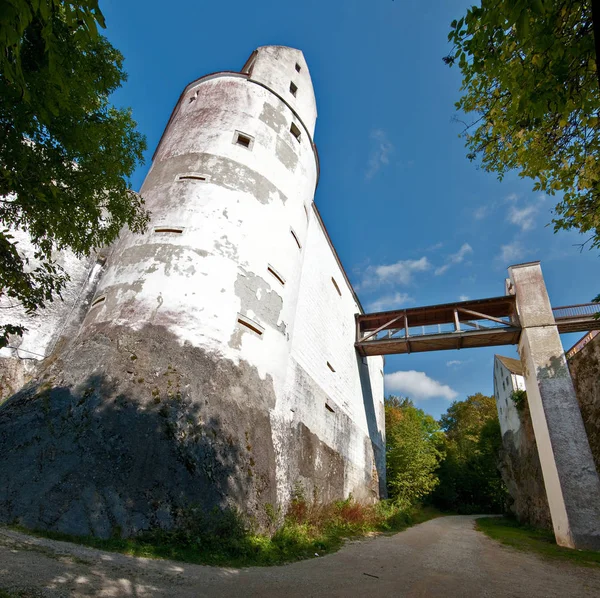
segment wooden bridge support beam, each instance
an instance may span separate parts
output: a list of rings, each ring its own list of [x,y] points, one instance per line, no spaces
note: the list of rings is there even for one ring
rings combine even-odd
[[[522,330],[518,348],[523,365],[528,400],[555,536],[559,545],[580,549],[600,549],[600,481],[594,463],[564,352],[547,293],[539,261],[510,267],[509,271],[516,296],[516,304]]]

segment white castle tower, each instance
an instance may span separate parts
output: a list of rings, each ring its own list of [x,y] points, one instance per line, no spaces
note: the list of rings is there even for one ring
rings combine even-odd
[[[178,509],[192,505],[240,508],[262,521],[267,503],[284,509],[295,486],[326,501],[353,495],[360,500],[375,500],[385,486],[383,391],[383,358],[360,358],[354,349],[355,314],[362,311],[313,202],[320,169],[313,136],[317,112],[311,79],[302,51],[271,45],[255,50],[241,71],[210,74],[190,83],[181,95],[161,139],[141,192],[153,217],[146,235],[124,232],[110,249],[99,282],[74,281],[89,291],[82,305],[65,305],[66,312],[84,317],[66,328],[73,337],[51,345],[59,348],[43,365],[36,386],[8,400],[1,408],[14,424],[5,437],[7,446],[20,434],[22,450],[13,450],[0,469],[0,487],[10,479],[9,489],[0,490],[0,510],[7,519],[73,533],[109,534],[116,524],[127,535],[152,525],[176,526]],[[41,440],[28,444],[22,440],[37,404],[43,385],[47,410]],[[33,487],[21,471],[51,445],[60,457],[44,464]]]

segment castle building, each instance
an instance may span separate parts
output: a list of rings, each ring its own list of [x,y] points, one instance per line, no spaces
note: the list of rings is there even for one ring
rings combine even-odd
[[[355,350],[355,315],[362,311],[313,201],[319,174],[318,154],[313,139],[317,110],[309,69],[300,50],[271,45],[255,50],[240,72],[219,72],[202,77],[185,87],[165,128],[141,191],[152,217],[145,235],[124,230],[114,245],[79,267],[63,302],[19,347],[32,355],[46,356],[36,371],[35,382],[0,406],[0,449],[6,457],[0,467],[0,518],[71,533],[109,535],[116,528],[129,535],[151,525],[176,526],[178,513],[187,506],[239,508],[262,522],[268,505],[284,510],[295,490],[325,501],[352,495],[360,501],[375,501],[385,490],[383,357],[359,357]],[[14,354],[5,353],[5,379],[14,368]],[[36,463],[35,476],[26,470]]]

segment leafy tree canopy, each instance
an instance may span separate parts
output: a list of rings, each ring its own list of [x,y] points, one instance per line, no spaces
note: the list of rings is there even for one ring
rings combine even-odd
[[[600,126],[599,119],[600,99],[593,31],[592,0],[482,0],[481,5],[470,7],[464,17],[452,22],[449,40],[455,44],[451,54],[444,59],[447,64],[458,64],[463,76],[462,96],[456,105],[458,110],[475,117],[463,131],[470,160],[480,158],[483,169],[497,173],[500,178],[510,169],[518,169],[520,176],[535,179],[534,189],[552,195],[559,193],[562,198],[555,207],[554,230],[574,228],[590,235],[591,247],[600,247]]]
[[[117,109],[109,103],[109,95],[125,81],[122,56],[96,29],[105,24],[96,0],[6,0],[0,10],[0,296],[30,312],[42,307],[62,290],[69,276],[52,260],[54,250],[70,249],[80,256],[112,242],[125,224],[137,232],[144,231],[148,218],[142,199],[129,189],[128,178],[143,159],[145,140],[136,130],[129,109]],[[35,251],[33,256],[25,256],[11,233],[20,229],[30,236]],[[0,346],[6,345],[8,333],[22,333],[22,326],[2,322],[0,326]]]
[[[436,471],[443,456],[443,435],[436,421],[414,405],[410,399],[391,396],[386,400],[385,408],[386,420],[386,459],[388,492],[393,500],[407,506],[413,504],[430,493],[438,483]]]
[[[441,464],[438,474],[440,481],[432,496],[432,500],[439,508],[455,510],[459,512],[502,512],[505,506],[507,492],[498,469],[500,451],[502,442],[496,407],[494,398],[478,393],[462,401],[455,401],[441,418],[440,425],[445,433],[445,449],[446,457]]]

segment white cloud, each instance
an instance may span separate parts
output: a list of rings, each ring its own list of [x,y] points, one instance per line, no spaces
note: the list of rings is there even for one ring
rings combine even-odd
[[[408,284],[411,280],[414,273],[424,271],[429,269],[431,265],[425,256],[417,260],[401,260],[393,264],[384,265],[370,266],[366,269],[362,282],[358,286],[361,288],[376,287],[385,283],[404,284]]]
[[[538,211],[539,205],[531,204],[520,209],[514,205],[510,207],[507,219],[509,222],[521,228],[522,231],[526,231],[532,229],[535,225],[535,217]]]
[[[506,197],[504,201],[507,202],[515,202],[519,199],[519,195],[515,194],[516,193],[512,193],[507,196]]]
[[[388,309],[398,309],[405,305],[414,301],[412,297],[405,293],[400,293],[398,292],[390,295],[383,296],[367,304],[367,310],[373,312],[384,311]]]
[[[395,392],[416,400],[422,400],[434,397],[441,397],[452,400],[458,396],[458,393],[448,386],[428,377],[424,372],[411,371],[399,371],[385,375],[385,380],[386,392]]]
[[[451,360],[446,362],[446,366],[449,367],[460,365],[463,363],[461,360]]]
[[[388,139],[384,130],[380,129],[375,129],[371,131],[370,137],[372,142],[372,147],[370,155],[369,155],[367,171],[365,176],[367,180],[373,178],[378,171],[384,166],[389,165],[389,157],[394,149],[393,145]]]
[[[450,254],[447,258],[447,262],[445,265],[438,267],[435,271],[435,275],[440,275],[444,273],[453,265],[461,263],[464,261],[465,257],[473,252],[472,247],[468,243],[464,243],[458,251],[454,254]]]
[[[500,254],[497,258],[504,264],[518,263],[523,257],[525,250],[521,243],[518,241],[514,242],[503,246],[502,244]]]
[[[467,295],[460,295],[459,297],[459,301],[467,301],[469,300],[469,296]]]
[[[473,217],[477,220],[482,220],[487,217],[488,214],[490,210],[489,206],[485,205],[483,205],[476,209],[474,213],[473,212]]]

